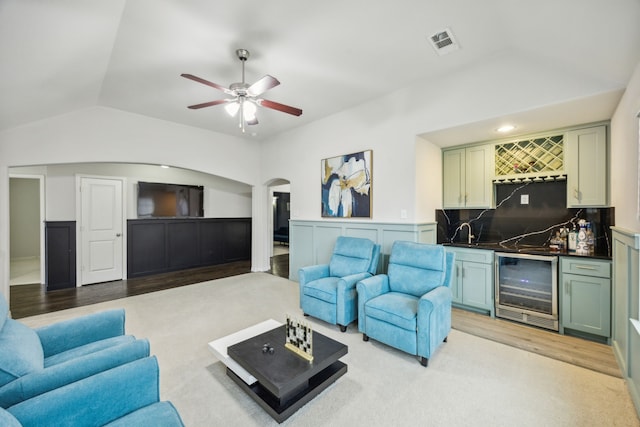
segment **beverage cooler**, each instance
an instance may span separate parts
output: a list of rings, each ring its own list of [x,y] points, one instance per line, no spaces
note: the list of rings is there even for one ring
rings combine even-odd
[[[557,272],[558,257],[554,256],[522,254],[518,253],[495,253],[496,281],[495,298],[496,306],[496,316],[556,331],[559,329],[558,321]]]

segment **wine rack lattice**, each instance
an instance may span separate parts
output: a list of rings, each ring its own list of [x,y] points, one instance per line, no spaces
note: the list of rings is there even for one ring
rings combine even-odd
[[[496,176],[510,175],[522,173],[531,173],[557,171],[562,171],[564,167],[563,156],[563,135],[556,135],[500,144],[495,146],[495,172]]]

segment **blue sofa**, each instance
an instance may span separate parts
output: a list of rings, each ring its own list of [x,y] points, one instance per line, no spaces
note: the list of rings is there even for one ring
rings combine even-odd
[[[149,356],[149,341],[124,334],[125,310],[112,310],[80,317],[36,329],[32,329],[21,323],[8,317],[8,305],[6,299],[0,293],[0,407],[6,408],[66,385],[118,366]]]
[[[371,276],[377,272],[380,246],[368,239],[343,236],[339,236],[336,241],[331,259],[329,264],[309,266],[299,269],[299,287],[300,307],[305,315],[310,315],[330,323],[339,325],[341,331],[345,332],[348,324],[356,320],[358,315],[356,283],[360,280]]]
[[[175,407],[169,402],[159,400],[159,372],[156,357],[146,357],[114,368],[23,401],[6,409],[0,409],[0,425],[4,427],[66,426],[71,427],[98,426],[123,427],[142,426],[165,427],[180,427],[184,425]]]
[[[389,259],[388,273],[364,279],[357,283],[359,313],[358,326],[363,335],[363,340],[367,342],[371,338],[411,354],[417,355],[422,365],[427,366],[428,360],[437,348],[446,340],[451,328],[451,306],[452,296],[450,285],[456,256],[452,253],[446,253],[443,246],[410,242],[395,241]]]

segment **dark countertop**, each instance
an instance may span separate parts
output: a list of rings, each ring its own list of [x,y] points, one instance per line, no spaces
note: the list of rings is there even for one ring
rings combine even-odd
[[[611,260],[611,256],[607,254],[596,253],[590,254],[579,254],[575,252],[571,252],[566,250],[562,251],[552,250],[547,246],[537,246],[511,243],[505,244],[486,242],[480,242],[468,244],[465,242],[443,242],[442,246],[448,246],[464,248],[491,250],[497,252],[502,252],[519,253],[537,255],[560,256],[567,256],[605,260]]]

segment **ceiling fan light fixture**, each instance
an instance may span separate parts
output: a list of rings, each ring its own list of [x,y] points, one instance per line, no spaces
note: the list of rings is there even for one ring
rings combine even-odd
[[[237,116],[238,124],[243,133],[245,132],[245,125],[258,125],[258,120],[256,114],[258,106],[282,112],[296,116],[303,114],[301,109],[260,98],[261,95],[268,90],[280,84],[276,78],[267,74],[257,81],[250,85],[245,82],[245,63],[249,56],[249,51],[245,49],[237,49],[236,53],[242,65],[242,81],[238,83],[232,83],[228,88],[185,72],[181,76],[199,83],[212,87],[234,98],[219,99],[212,101],[188,106],[189,109],[199,109],[224,104],[227,114],[233,117]]]
[[[237,102],[230,102],[224,107],[226,112],[232,117],[235,117],[239,109],[239,103]]]
[[[246,100],[243,104],[243,117],[245,121],[250,122],[255,120],[256,116],[257,109],[256,105],[252,102],[248,102]]]

